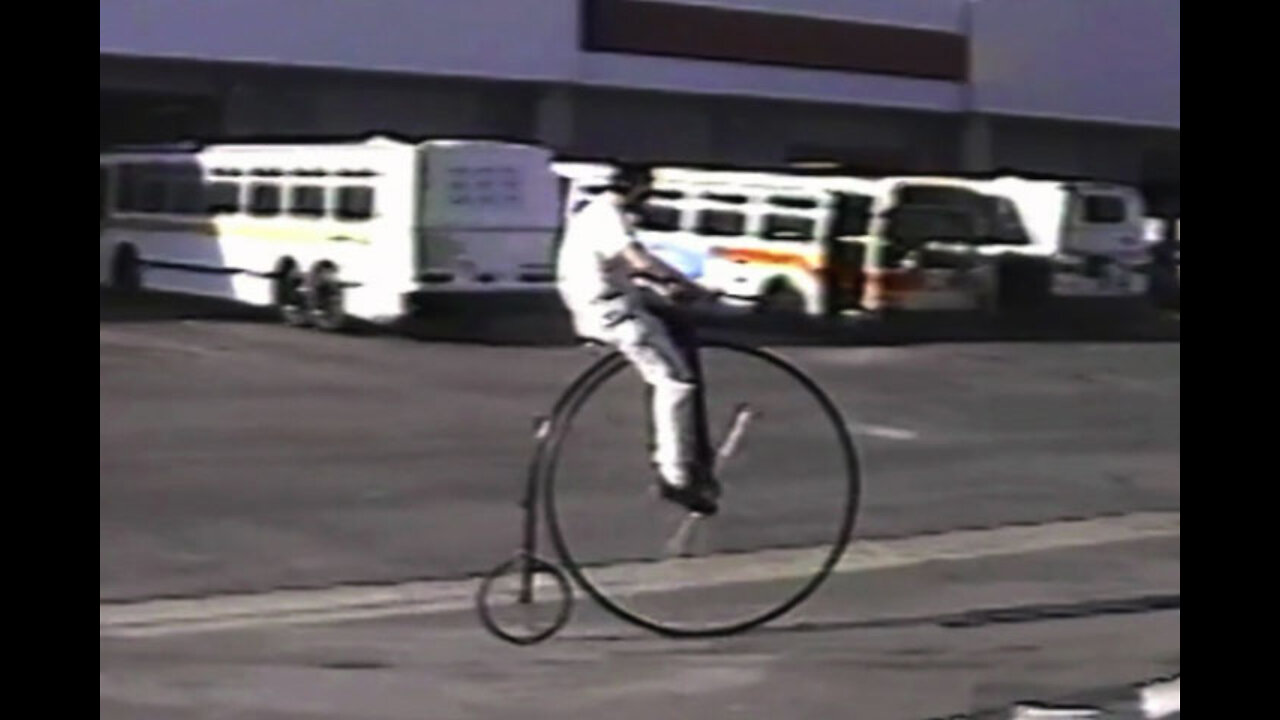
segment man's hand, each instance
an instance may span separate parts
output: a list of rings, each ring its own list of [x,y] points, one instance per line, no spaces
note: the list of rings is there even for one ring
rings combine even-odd
[[[649,285],[662,295],[675,302],[693,302],[715,297],[715,293],[692,280],[650,252],[641,244],[633,243],[623,252],[623,256],[633,270],[633,277]]]
[[[697,283],[684,279],[671,284],[669,295],[673,301],[684,303],[690,303],[711,300],[717,295],[709,289]]]

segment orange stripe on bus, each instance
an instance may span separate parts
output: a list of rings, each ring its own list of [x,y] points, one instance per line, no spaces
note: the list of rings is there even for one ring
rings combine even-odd
[[[730,261],[756,264],[777,265],[795,267],[810,272],[815,272],[818,268],[806,258],[800,254],[766,250],[714,247],[711,251],[712,255],[726,259]]]

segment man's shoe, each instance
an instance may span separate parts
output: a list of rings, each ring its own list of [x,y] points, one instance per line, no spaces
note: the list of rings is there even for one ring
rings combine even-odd
[[[715,515],[718,511],[719,486],[714,480],[708,479],[694,481],[684,485],[676,485],[668,482],[660,477],[657,481],[658,490],[661,497],[666,500],[677,503],[691,512],[706,516]]]

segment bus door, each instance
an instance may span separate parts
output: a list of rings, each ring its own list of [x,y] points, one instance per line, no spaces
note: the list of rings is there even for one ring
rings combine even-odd
[[[827,233],[822,237],[824,264],[823,276],[826,312],[830,315],[838,314],[842,311],[861,307],[865,280],[863,267],[866,250],[863,240],[867,233],[872,200],[870,196],[853,193],[837,192],[834,207],[834,216]]]

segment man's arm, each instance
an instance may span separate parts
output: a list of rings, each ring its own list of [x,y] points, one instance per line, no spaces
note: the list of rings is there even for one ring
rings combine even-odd
[[[621,255],[634,271],[674,285],[677,290],[688,293],[699,294],[706,292],[703,288],[684,274],[650,252],[638,242],[630,242],[623,249]]]
[[[609,258],[611,263],[621,262],[630,268],[631,273],[642,275],[667,285],[664,292],[668,294],[677,293],[696,297],[706,292],[703,288],[679,271],[650,252],[635,238],[625,214],[618,212],[609,222],[611,226],[599,236],[602,241],[600,250]]]

